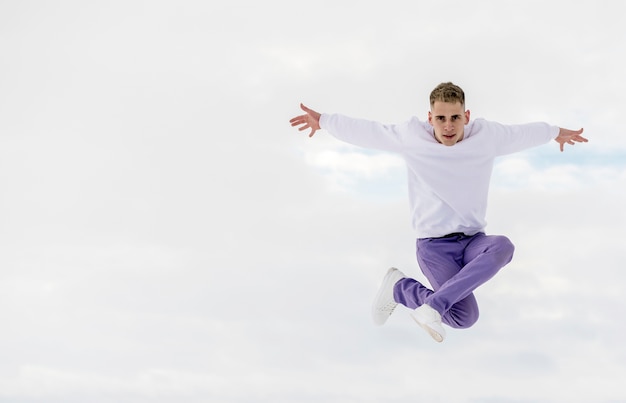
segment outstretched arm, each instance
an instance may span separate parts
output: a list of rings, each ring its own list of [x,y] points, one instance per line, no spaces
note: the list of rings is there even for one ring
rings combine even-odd
[[[583,132],[583,128],[576,131],[562,128],[560,128],[558,136],[554,139],[560,144],[560,151],[563,152],[564,150],[564,146],[567,142],[567,144],[573,145],[577,142],[588,142],[588,139],[581,136],[582,132]]]
[[[297,130],[302,131],[307,129],[311,129],[308,137],[312,137],[316,131],[320,129],[320,125],[319,122],[321,114],[305,106],[301,102],[300,106],[302,110],[306,112],[306,114],[294,117],[290,121],[292,127],[301,125],[301,127]]]

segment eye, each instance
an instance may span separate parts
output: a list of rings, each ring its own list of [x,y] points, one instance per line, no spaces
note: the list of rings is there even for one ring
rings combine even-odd
[[[443,116],[437,116],[436,119],[440,121],[444,121],[445,119],[445,117]]]
[[[451,120],[454,121],[458,120],[460,117],[459,115],[455,115],[453,116],[452,116]]]

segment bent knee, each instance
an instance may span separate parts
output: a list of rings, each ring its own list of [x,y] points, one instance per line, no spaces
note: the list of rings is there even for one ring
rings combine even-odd
[[[496,248],[504,259],[508,262],[512,259],[515,249],[514,245],[507,237],[503,236],[497,236]]]
[[[478,320],[479,316],[479,312],[477,308],[469,310],[455,310],[453,309],[448,312],[447,318],[444,318],[444,322],[449,326],[456,329],[465,329],[470,327],[474,325]]]
[[[475,316],[463,318],[462,320],[455,320],[450,323],[449,324],[450,327],[458,329],[466,329],[474,325],[478,320],[478,314],[475,315]]]

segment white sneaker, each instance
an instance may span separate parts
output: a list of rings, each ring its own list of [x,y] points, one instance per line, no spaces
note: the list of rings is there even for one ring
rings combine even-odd
[[[427,304],[423,304],[411,313],[412,318],[424,329],[428,332],[433,339],[438,342],[442,342],[445,337],[445,330],[441,321],[441,314]]]
[[[384,324],[391,315],[398,304],[394,299],[393,292],[395,284],[400,280],[406,277],[400,270],[392,267],[387,272],[378,291],[372,307],[372,317],[375,324],[380,326]]]

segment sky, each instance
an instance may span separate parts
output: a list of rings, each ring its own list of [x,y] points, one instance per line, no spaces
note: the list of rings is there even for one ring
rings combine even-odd
[[[323,1],[304,3],[280,1],[1,1],[0,8],[0,403],[201,403],[282,402],[609,403],[626,402],[626,345],[623,259],[626,194],[626,142],[621,114],[626,107],[626,40],[619,1]],[[515,259],[476,291],[482,318],[469,330],[448,329],[446,341],[438,345],[410,319],[408,310],[400,306],[384,327],[374,327],[368,312],[384,272],[392,266],[423,281],[415,256],[415,235],[410,227],[405,170],[398,156],[343,145],[321,130],[312,139],[288,125],[301,102],[322,113],[337,112],[391,124],[427,117],[429,92],[442,81],[452,81],[464,88],[471,115],[510,124],[541,121],[572,129],[583,127],[590,141],[559,152],[557,142],[496,160],[489,201],[487,233],[506,234],[516,245]]]

